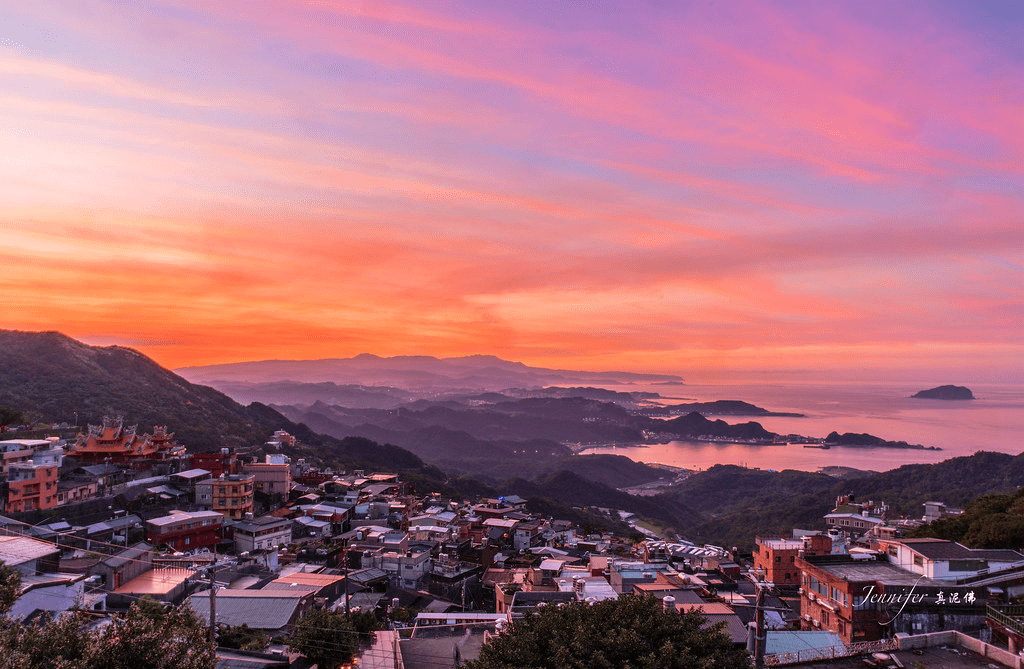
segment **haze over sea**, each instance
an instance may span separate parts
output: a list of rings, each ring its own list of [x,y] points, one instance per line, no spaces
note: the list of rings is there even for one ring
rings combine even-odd
[[[705,469],[717,464],[733,464],[762,469],[794,469],[812,471],[831,465],[883,472],[910,463],[933,463],[982,450],[1017,454],[1024,450],[1024,384],[969,384],[976,399],[971,401],[912,400],[913,393],[937,385],[916,383],[819,382],[788,382],[782,383],[730,382],[673,386],[655,385],[642,388],[673,398],[665,403],[723,400],[743,400],[772,411],[803,413],[804,417],[761,417],[709,416],[733,423],[756,421],[774,433],[824,437],[831,431],[867,433],[889,440],[939,447],[938,451],[929,450],[855,447],[805,448],[800,445],[760,445],[679,441],[646,446],[587,449],[586,453],[615,453],[642,462],[663,464],[691,469]],[[639,390],[636,386],[616,388]]]

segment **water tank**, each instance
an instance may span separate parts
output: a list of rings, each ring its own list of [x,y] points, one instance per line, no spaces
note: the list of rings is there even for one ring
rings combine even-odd
[[[674,597],[670,596],[665,596],[662,600],[663,606],[663,610],[668,611],[675,611],[676,607],[675,606],[676,601]]]

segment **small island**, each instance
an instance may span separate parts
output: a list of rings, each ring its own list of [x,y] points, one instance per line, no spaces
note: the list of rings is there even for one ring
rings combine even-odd
[[[944,385],[934,388],[920,391],[912,396],[912,398],[921,399],[951,400],[955,401],[975,399],[971,390],[967,387],[951,385]]]
[[[931,450],[942,450],[938,447],[910,444],[904,441],[889,441],[876,436],[864,433],[846,433],[840,434],[834,430],[823,440],[823,446],[829,447],[833,446],[854,447],[876,447],[902,449]]]
[[[659,415],[664,416],[685,415],[695,411],[703,415],[778,417],[804,417],[804,414],[771,411],[744,401],[734,400],[718,400],[706,402],[694,402],[682,404],[670,404],[659,407],[652,407],[644,411],[644,415],[653,416]]]

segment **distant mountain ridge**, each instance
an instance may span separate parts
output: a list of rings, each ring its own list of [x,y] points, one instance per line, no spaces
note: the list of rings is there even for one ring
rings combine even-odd
[[[313,360],[268,360],[182,368],[175,371],[189,381],[217,386],[221,383],[263,383],[287,381],[309,383],[331,382],[340,385],[389,386],[407,389],[453,390],[458,389],[489,391],[520,387],[537,387],[588,384],[607,385],[639,383],[683,382],[679,375],[611,371],[597,372],[551,369],[530,366],[488,355],[476,355],[447,358],[427,356],[405,356],[383,357],[364,353],[351,358],[337,358]]]
[[[304,425],[293,422],[274,409],[256,402],[245,407],[215,389],[189,382],[139,352],[122,346],[91,346],[55,331],[35,332],[0,330],[0,404],[47,422],[78,422],[79,427],[100,422],[105,414],[123,416],[128,425],[138,424],[140,432],[151,431],[154,425],[166,425],[190,451],[207,451],[223,447],[263,444],[276,429],[284,429],[328,457],[344,462],[404,469],[418,469],[424,465],[416,455],[395,446],[373,444],[363,439],[342,439],[316,434]]]

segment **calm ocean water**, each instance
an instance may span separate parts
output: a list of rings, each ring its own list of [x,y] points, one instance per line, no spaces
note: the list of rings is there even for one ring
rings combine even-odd
[[[909,463],[932,463],[982,450],[1017,454],[1024,451],[1024,385],[974,384],[970,386],[977,400],[960,402],[910,399],[915,392],[932,386],[927,384],[813,383],[760,384],[734,383],[710,385],[654,386],[646,388],[674,398],[669,403],[689,401],[743,400],[772,411],[805,413],[803,418],[720,416],[730,424],[755,420],[774,433],[823,437],[832,431],[867,433],[889,440],[939,447],[940,451],[837,447],[826,450],[780,445],[764,446],[679,441],[644,447],[590,449],[586,452],[620,454],[641,462],[654,462],[692,469],[705,469],[716,464],[734,464],[765,469],[793,469],[815,471],[824,466],[835,465],[882,472]]]

